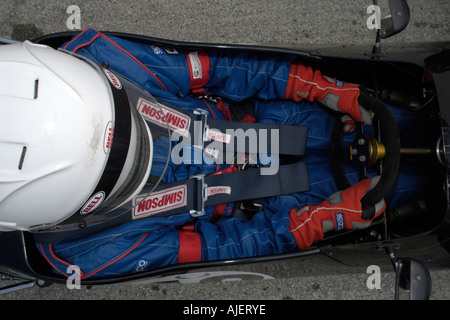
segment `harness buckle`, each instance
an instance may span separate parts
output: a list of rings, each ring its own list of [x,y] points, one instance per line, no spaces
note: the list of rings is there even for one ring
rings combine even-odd
[[[196,188],[195,204],[196,204],[195,209],[190,210],[189,212],[192,217],[199,217],[205,215],[205,201],[206,203],[208,197],[207,194],[207,184],[206,184],[204,179],[205,175],[201,175],[195,175],[190,178],[191,179],[197,179]]]
[[[201,149],[203,149],[204,143],[204,142],[209,140],[208,137],[208,133],[209,127],[207,123],[207,121],[208,111],[198,108],[193,111],[193,114],[196,115],[196,119],[194,119],[194,140],[192,145],[196,148]],[[199,124],[200,121],[200,126]]]

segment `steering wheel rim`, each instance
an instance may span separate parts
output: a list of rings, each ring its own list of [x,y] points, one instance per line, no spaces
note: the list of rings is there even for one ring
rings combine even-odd
[[[361,93],[358,100],[359,104],[376,115],[379,122],[379,127],[381,136],[381,140],[385,146],[386,152],[383,162],[383,169],[379,180],[377,184],[373,189],[369,190],[361,200],[362,207],[366,208],[369,206],[373,206],[384,198],[395,183],[400,165],[400,139],[396,123],[391,113],[384,103],[377,99],[365,93]],[[331,159],[332,171],[336,184],[341,191],[351,186],[346,176],[344,165],[345,159],[342,145],[344,134],[344,125],[339,117],[335,123],[333,130],[331,142]]]

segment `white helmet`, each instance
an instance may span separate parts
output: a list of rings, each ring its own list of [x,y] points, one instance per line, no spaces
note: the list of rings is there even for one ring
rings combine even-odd
[[[57,225],[63,222],[76,222],[92,212],[107,211],[133,198],[143,188],[151,166],[151,134],[143,120],[130,105],[120,78],[107,69],[46,46],[25,42],[0,46],[0,231],[19,230],[34,230]],[[131,172],[139,167],[137,175]]]

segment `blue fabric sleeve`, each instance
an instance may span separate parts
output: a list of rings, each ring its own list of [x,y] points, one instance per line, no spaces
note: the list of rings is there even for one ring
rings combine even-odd
[[[246,53],[237,54],[218,52],[212,52],[210,55],[211,67],[209,83],[206,87],[207,91],[216,95],[236,101],[240,101],[250,97],[266,100],[284,98],[290,67],[289,62],[285,60],[281,60],[273,57],[258,56]]]
[[[137,43],[111,36],[107,36],[93,29],[86,29],[77,37],[62,47],[66,49],[74,51],[95,61],[100,64],[106,63],[115,71],[141,85],[151,93],[162,98],[184,97],[189,94],[191,85],[189,65],[185,52],[170,51],[164,48]],[[290,68],[289,62],[272,57],[258,56],[254,54],[236,54],[231,52],[213,51],[209,54],[209,67],[205,66],[209,71],[209,81],[205,86],[206,91],[234,100],[242,100],[246,98],[253,97],[264,99],[283,98]]]

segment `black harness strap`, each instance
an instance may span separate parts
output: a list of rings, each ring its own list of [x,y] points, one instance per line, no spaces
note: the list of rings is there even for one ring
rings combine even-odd
[[[305,154],[308,128],[304,126],[297,126],[263,123],[256,123],[234,122],[212,119],[208,119],[207,122],[210,131],[216,129],[223,133],[231,132],[230,136],[226,136],[233,144],[235,152],[250,153],[263,153],[272,154],[295,155],[301,156]],[[259,143],[251,145],[250,143],[240,143],[242,133],[249,133],[245,136],[252,138],[252,133],[254,133]],[[268,139],[263,142],[265,150],[261,150],[260,145],[261,139]],[[275,143],[278,150],[271,150]]]
[[[183,141],[199,149],[219,163],[235,164],[238,156],[247,155],[251,158],[257,155],[263,166],[219,175],[196,176],[189,179],[159,186],[150,194],[145,194],[136,198],[133,205],[132,218],[137,219],[156,216],[168,216],[187,211],[194,216],[203,216],[205,207],[223,203],[254,199],[306,191],[310,188],[308,172],[305,163],[300,162],[286,165],[279,165],[279,159],[269,167],[264,166],[263,157],[267,155],[288,155],[301,156],[305,154],[307,137],[307,127],[265,123],[251,123],[220,120],[208,117],[208,112],[202,109],[196,109],[192,113],[178,107],[158,102],[158,107],[153,103],[140,98],[137,109],[146,120],[163,127],[169,127],[175,137],[174,141],[189,138]],[[165,113],[165,121],[161,122],[161,113],[157,114],[157,109]],[[247,162],[236,164],[258,164],[247,160]],[[158,115],[158,119],[152,117]]]
[[[281,195],[308,191],[310,187],[308,172],[304,161],[291,164],[281,165],[277,173],[270,175],[263,175],[260,168],[252,168],[245,170],[216,175],[200,176],[194,176],[189,179],[159,186],[156,190],[149,195],[141,198],[137,197],[133,211],[132,218],[137,219],[149,217],[164,217],[187,211],[194,216],[203,216],[205,207],[223,203]]]
[[[266,123],[252,123],[238,122],[209,118],[207,110],[197,109],[193,112],[189,112],[179,107],[158,102],[156,107],[154,102],[147,101],[141,98],[138,102],[138,110],[144,119],[162,127],[169,127],[172,133],[176,133],[180,136],[189,137],[191,145],[203,150],[214,147],[224,153],[239,153],[272,154],[294,155],[301,156],[305,154],[307,135],[307,127]],[[162,110],[166,117],[163,121],[162,119],[159,110]],[[219,158],[214,160],[224,160]]]

